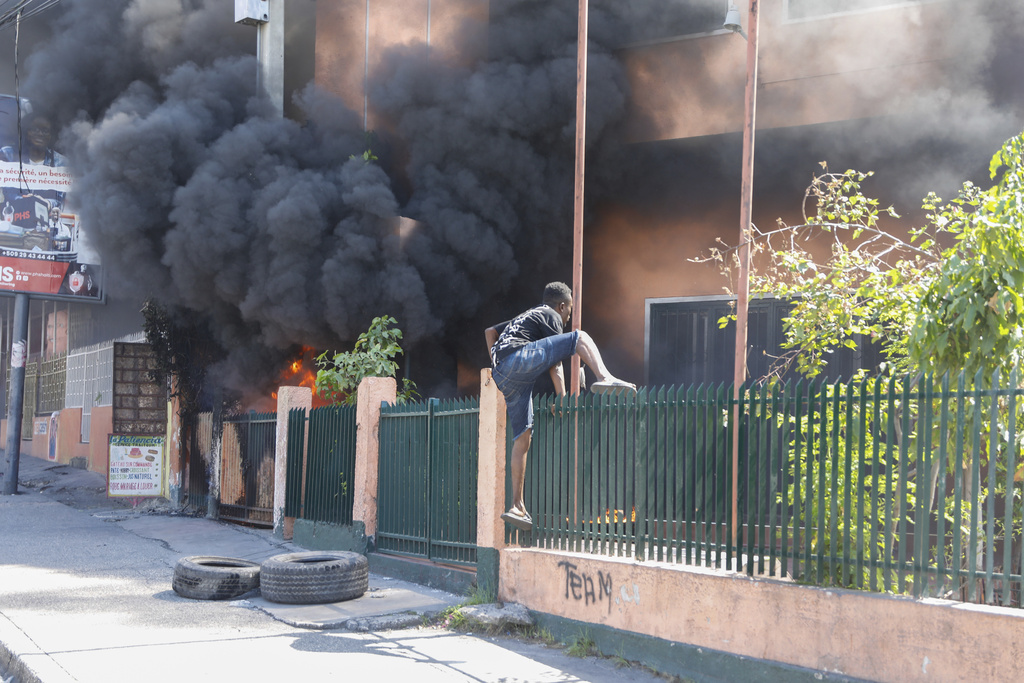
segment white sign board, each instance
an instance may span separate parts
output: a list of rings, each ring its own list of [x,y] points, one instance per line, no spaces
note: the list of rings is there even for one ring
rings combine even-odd
[[[115,497],[135,497],[160,496],[162,491],[164,436],[109,435],[108,496]]]

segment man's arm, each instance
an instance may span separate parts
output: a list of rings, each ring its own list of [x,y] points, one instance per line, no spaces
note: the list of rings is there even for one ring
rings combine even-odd
[[[560,362],[551,367],[549,371],[557,396],[564,396],[566,392],[562,363]]]
[[[485,329],[485,337],[487,346],[488,354],[490,354],[490,351],[494,344],[497,340],[499,336],[499,333],[496,327],[493,326]]]

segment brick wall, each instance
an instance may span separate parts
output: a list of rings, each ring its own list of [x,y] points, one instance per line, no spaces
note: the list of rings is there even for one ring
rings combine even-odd
[[[148,344],[114,343],[114,379],[113,432],[117,434],[160,435],[167,433],[166,394],[163,383],[154,381],[150,375],[156,367],[155,355]]]

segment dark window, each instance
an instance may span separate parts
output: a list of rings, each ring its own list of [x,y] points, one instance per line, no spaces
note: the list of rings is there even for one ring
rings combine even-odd
[[[734,369],[735,322],[731,321],[723,328],[719,328],[719,320],[732,312],[730,299],[716,297],[672,300],[648,300],[646,367],[646,384],[650,386],[675,385],[732,384]],[[762,298],[750,300],[748,311],[748,376],[753,379],[765,378],[772,372],[775,361],[783,352],[784,332],[783,320],[792,308],[792,304],[782,299]],[[836,380],[848,380],[857,369],[877,367],[882,358],[878,345],[871,344],[836,351],[820,377]],[[798,377],[792,368],[783,378],[788,379]]]

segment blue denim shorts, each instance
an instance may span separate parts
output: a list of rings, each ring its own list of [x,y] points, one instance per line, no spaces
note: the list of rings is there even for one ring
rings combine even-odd
[[[578,330],[549,337],[527,344],[500,361],[492,370],[492,376],[497,386],[504,396],[514,439],[516,439],[533,426],[532,390],[536,379],[555,365],[570,357],[575,353],[579,337]]]

